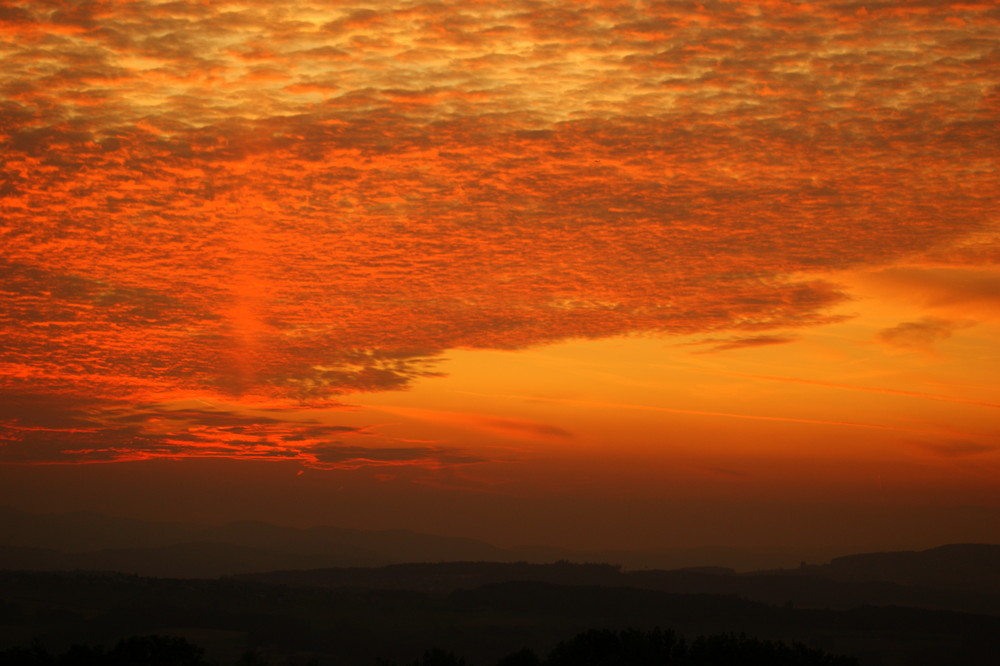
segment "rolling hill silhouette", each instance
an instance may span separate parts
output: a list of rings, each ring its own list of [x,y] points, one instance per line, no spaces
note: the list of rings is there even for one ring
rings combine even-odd
[[[519,555],[473,539],[431,535],[405,530],[372,531],[333,527],[289,528],[256,521],[243,521],[214,526],[154,522],[112,517],[97,513],[35,514],[6,509],[0,511],[0,569],[64,570],[73,569],[120,571],[153,576],[208,577],[275,569],[350,566],[378,566],[401,561],[430,562],[449,560],[479,560],[516,561]]]
[[[328,527],[300,529],[249,521],[213,526],[150,522],[88,513],[41,515],[0,509],[0,570],[0,649],[29,646],[33,637],[54,654],[78,644],[113,645],[132,636],[155,634],[182,637],[204,647],[216,663],[234,663],[248,648],[275,659],[272,663],[371,664],[382,658],[408,664],[430,646],[442,646],[485,666],[525,646],[543,655],[565,638],[585,630],[666,627],[688,636],[742,632],[765,640],[798,641],[812,648],[853,656],[864,666],[921,666],[934,663],[992,666],[1000,649],[1000,545],[953,544],[927,550],[856,554],[832,558],[828,563],[740,572],[719,565],[720,559],[690,560],[700,552],[708,558],[731,556],[737,551],[691,549],[674,555],[700,567],[631,570],[616,563],[526,562],[525,552],[569,554],[565,559],[596,560],[595,554],[549,549],[501,549],[481,541],[396,530],[370,531]]]
[[[982,544],[950,544],[922,551],[911,551],[856,554],[834,558],[829,564],[805,567],[796,573],[803,575],[819,576],[844,581],[887,581],[907,585],[915,585],[965,591],[1000,593],[1000,545]]]
[[[253,649],[277,663],[372,665],[380,658],[406,664],[433,645],[465,655],[473,665],[487,666],[524,646],[542,655],[566,638],[592,628],[646,630],[664,626],[685,635],[744,634],[767,640],[802,643],[814,649],[856,657],[863,666],[918,666],[941,663],[969,666],[993,666],[1000,647],[1000,616],[893,606],[863,606],[844,610],[799,608],[766,604],[731,595],[674,593],[623,586],[558,584],[536,581],[510,581],[460,589],[446,594],[353,587],[327,588],[263,583],[250,580],[178,580],[86,572],[0,572],[0,651],[8,646],[30,645],[33,638],[51,652],[62,652],[74,644],[112,644],[130,636],[155,635],[180,636],[203,646],[218,663],[233,663],[239,654]],[[560,564],[568,572],[574,565]]]
[[[844,552],[806,549],[746,549],[722,547],[675,548],[640,551],[615,550],[583,551],[547,546],[502,548],[474,539],[433,535],[404,530],[364,530],[324,526],[303,529],[277,526],[257,521],[242,521],[219,525],[199,525],[120,518],[93,512],[38,514],[0,507],[0,564],[1,568],[62,570],[75,568],[124,571],[148,575],[211,577],[268,570],[331,567],[380,566],[393,563],[454,561],[545,562],[564,560],[618,563],[630,568],[672,568],[711,565],[747,570],[788,566],[803,559],[823,561]]]

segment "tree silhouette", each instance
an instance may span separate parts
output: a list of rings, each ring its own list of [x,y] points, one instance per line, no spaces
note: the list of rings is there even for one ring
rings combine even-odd
[[[109,652],[101,647],[75,645],[62,655],[52,656],[37,640],[28,648],[14,647],[0,653],[0,666],[211,666],[203,658],[204,651],[181,637],[150,635],[146,636],[135,636],[121,640]]]
[[[781,642],[768,641],[747,637],[743,635],[724,634],[696,638],[692,643],[685,664],[692,666],[714,666],[721,664],[737,663],[743,666],[857,666],[857,661],[853,658],[830,655],[819,650],[815,650],[797,643],[790,646]]]
[[[611,630],[589,630],[557,645],[544,662],[544,666],[819,666],[858,666],[854,658],[835,656],[799,644],[787,645],[783,643],[727,634],[698,637],[689,646],[673,632],[657,629],[650,631],[628,629],[619,631]]]
[[[412,662],[411,666],[469,666],[465,660],[457,657],[454,653],[437,648],[433,648],[426,651],[419,660]]]
[[[235,666],[269,666],[270,661],[253,649],[242,654],[235,664]]]
[[[527,648],[523,648],[502,658],[495,666],[541,666],[541,662],[539,658],[534,652]]]
[[[590,630],[582,633],[570,640],[557,645],[545,662],[546,666],[640,666],[659,666],[676,663],[676,657],[683,653],[684,643],[671,631],[665,631],[658,628],[648,632],[630,629],[620,631],[608,630]]]

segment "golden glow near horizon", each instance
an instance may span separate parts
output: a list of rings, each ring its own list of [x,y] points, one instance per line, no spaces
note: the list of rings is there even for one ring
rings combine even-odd
[[[346,475],[498,496],[634,496],[738,502],[736,496],[797,503],[850,500],[924,507],[1000,507],[1000,287],[998,10],[988,1],[548,2],[76,2],[8,2],[0,12],[0,461],[14,466],[208,458],[288,462],[329,475]]]

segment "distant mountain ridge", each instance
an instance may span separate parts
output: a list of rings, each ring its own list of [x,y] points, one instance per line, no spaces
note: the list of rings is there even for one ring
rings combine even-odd
[[[580,552],[554,548],[503,549],[475,539],[431,535],[404,530],[371,531],[336,527],[290,528],[257,521],[243,521],[214,526],[144,521],[93,513],[35,514],[0,507],[0,569],[116,571],[147,576],[201,578],[242,575],[262,581],[326,587],[354,586],[408,589],[438,593],[509,581],[533,581],[562,584],[627,586],[681,593],[735,594],[770,603],[790,602],[815,607],[846,607],[867,603],[891,603],[1000,614],[1000,544],[953,544],[927,550],[854,554],[832,558],[828,564],[784,568],[764,567],[740,574],[718,565],[741,556],[738,549],[707,548],[632,554],[624,551]],[[624,571],[619,566],[541,566],[556,559],[621,564],[633,568],[643,557],[660,565],[657,569]]]
[[[425,534],[403,530],[372,531],[333,527],[289,528],[256,521],[242,521],[214,526],[151,522],[87,512],[64,514],[33,514],[3,508],[0,512],[0,569],[82,569],[120,571],[152,576],[211,577],[272,569],[353,566],[378,566],[401,561],[423,562],[461,559],[507,561],[520,559],[518,555],[478,540]]]
[[[866,581],[874,580],[889,581],[907,585],[920,585],[969,591],[986,591],[1000,593],[1000,545],[984,544],[950,544],[922,551],[906,551],[856,554],[834,558],[829,564],[805,567],[807,573],[843,580]]]
[[[631,568],[675,568],[691,566],[726,566],[743,570],[780,567],[807,557],[813,561],[830,559],[826,552],[739,549],[722,547],[683,548],[648,551],[582,551],[548,546],[498,547],[476,539],[425,534],[407,530],[365,530],[325,526],[306,528],[284,527],[258,521],[239,521],[216,526],[147,521],[88,512],[39,515],[0,506],[0,568],[64,570],[69,569],[112,570],[151,576],[212,577],[280,569],[305,569],[331,567],[377,567],[395,563],[456,561],[549,562],[560,560],[611,562]]]
[[[9,630],[8,643],[29,646],[38,635],[50,645],[107,644],[127,636],[155,634],[194,637],[222,663],[232,663],[245,649],[260,650],[274,663],[303,663],[302,658],[320,657],[325,665],[372,664],[382,657],[406,664],[430,646],[443,646],[486,666],[523,646],[540,653],[551,649],[566,636],[590,628],[669,628],[683,635],[735,633],[771,640],[796,641],[827,651],[855,656],[863,666],[925,666],[932,664],[995,666],[1000,647],[1000,616],[887,605],[832,609],[804,608],[788,604],[762,603],[734,595],[677,593],[619,585],[559,584],[542,581],[515,581],[469,586],[443,595],[404,590],[343,587],[333,589],[236,579],[180,580],[94,572],[0,572],[0,626]],[[622,574],[615,566],[559,564],[537,567],[567,578]],[[523,573],[533,566],[489,563],[459,563],[454,573],[469,576],[481,569],[498,575],[505,568]],[[442,575],[451,564],[395,567],[416,574],[437,570]],[[744,576],[730,574],[716,577],[738,579]]]
[[[607,564],[577,564],[566,562],[550,564],[480,562],[400,563],[378,568],[338,568],[278,571],[239,575],[236,579],[299,587],[337,589],[351,588],[404,590],[442,595],[488,586],[514,582],[577,586],[618,587],[681,594],[731,595],[763,603],[801,607],[850,609],[866,605],[922,607],[1000,616],[1000,588],[972,588],[979,570],[969,568],[967,579],[954,579],[954,585],[900,582],[887,573],[882,579],[876,572],[866,574],[860,571],[856,580],[823,575],[824,567],[802,567],[795,569],[740,573],[720,568],[624,571],[619,567]],[[973,550],[986,567],[995,555],[994,566],[1000,566],[1000,546],[970,544],[944,548],[946,552],[967,554]],[[940,582],[944,576],[927,575],[926,581]],[[953,567],[957,561],[941,562],[946,571]],[[930,558],[940,560],[940,553],[931,553]]]

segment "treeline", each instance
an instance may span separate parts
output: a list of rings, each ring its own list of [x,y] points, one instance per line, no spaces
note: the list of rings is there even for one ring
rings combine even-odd
[[[204,658],[204,650],[180,637],[151,635],[147,636],[136,636],[121,640],[109,650],[101,646],[75,645],[63,654],[53,655],[38,641],[27,647],[14,647],[0,652],[0,665],[5,666],[211,666]]]
[[[622,630],[588,630],[567,641],[560,642],[544,660],[530,649],[522,649],[501,659],[496,666],[858,666],[858,661],[851,657],[837,656],[796,643],[792,645],[731,634],[700,636],[689,642],[669,630],[655,629],[648,631],[626,629]],[[407,666],[473,666],[461,658],[441,649],[432,649]],[[384,661],[380,666],[396,666]]]
[[[527,648],[511,653],[497,662],[496,666],[859,666],[855,658],[833,655],[801,645],[749,638],[743,635],[725,634],[698,637],[689,641],[669,630],[655,629],[648,631],[626,629],[622,630],[589,630],[559,644],[543,659]],[[179,637],[152,635],[123,639],[109,649],[99,646],[76,645],[63,654],[53,655],[39,642],[27,647],[16,647],[0,652],[0,666],[221,666],[205,658],[203,649]],[[407,666],[474,666],[463,658],[441,648],[432,648]],[[319,666],[318,660],[287,660],[272,662],[258,652],[246,652],[232,666]],[[381,660],[378,666],[398,666],[392,662]]]

